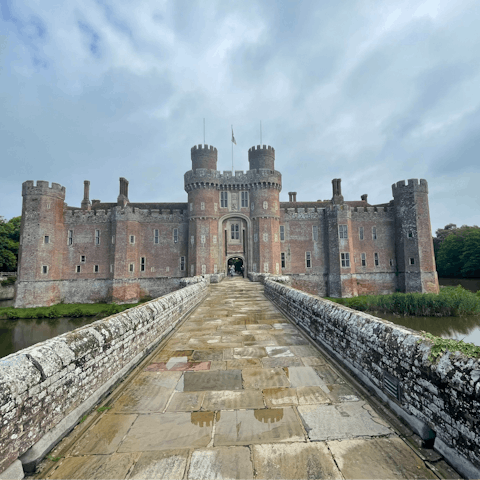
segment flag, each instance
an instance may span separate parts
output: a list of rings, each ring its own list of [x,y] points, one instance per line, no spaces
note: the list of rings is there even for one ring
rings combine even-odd
[[[236,146],[236,142],[233,131],[233,126],[232,129],[232,140],[231,140]]]

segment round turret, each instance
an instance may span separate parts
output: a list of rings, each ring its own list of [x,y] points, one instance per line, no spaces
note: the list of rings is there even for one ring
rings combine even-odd
[[[194,171],[197,169],[204,169],[217,170],[217,149],[212,146],[198,144],[191,148],[192,171]]]
[[[273,147],[264,145],[263,146],[257,145],[257,147],[254,146],[249,149],[248,155],[250,170],[259,169],[263,169],[274,170],[275,156],[275,151]]]

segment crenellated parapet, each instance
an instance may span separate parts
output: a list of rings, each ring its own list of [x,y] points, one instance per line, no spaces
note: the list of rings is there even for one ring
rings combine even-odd
[[[274,170],[275,158],[275,150],[273,147],[265,145],[262,146],[258,145],[250,148],[248,152],[248,157],[250,168],[250,170],[265,169]]]
[[[259,188],[273,188],[281,192],[281,186],[282,178],[280,172],[266,169],[243,171],[224,171],[223,173],[216,170],[204,169],[198,169],[195,171],[191,170],[184,174],[185,191],[189,192],[195,189],[203,188],[221,190],[247,190]]]
[[[294,220],[317,220],[324,217],[325,212],[325,208],[317,207],[313,207],[305,208],[300,207],[296,208],[288,208],[284,209],[285,211],[283,218],[285,221]]]
[[[428,194],[428,182],[424,179],[409,179],[407,183],[403,180],[396,183],[392,185],[392,192],[394,197],[408,192],[419,192]]]
[[[218,153],[216,148],[212,146],[199,144],[192,147],[191,150],[192,170],[194,171],[200,169],[207,169],[216,170]]]
[[[44,181],[38,180],[35,185],[34,181],[29,181],[23,182],[22,187],[22,196],[29,195],[43,195],[64,199],[66,190],[64,187],[57,183],[52,183],[50,186],[48,181]]]

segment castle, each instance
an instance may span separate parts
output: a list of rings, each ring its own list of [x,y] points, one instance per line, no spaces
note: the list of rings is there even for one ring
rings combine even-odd
[[[282,176],[275,168],[275,150],[270,146],[251,147],[248,152],[249,171],[217,171],[217,148],[199,144],[191,149],[192,169],[184,175],[188,203],[131,203],[128,196],[128,181],[120,177],[120,191],[116,203],[107,203],[89,199],[89,181],[84,182],[84,198],[79,209],[65,204],[65,188],[56,183],[26,181],[22,186],[23,202],[18,276],[15,307],[51,305],[62,301],[67,303],[104,301],[133,302],[144,296],[156,297],[178,288],[182,277],[209,274],[217,279],[225,273],[232,260],[243,265],[246,273],[253,272],[290,275],[294,287],[322,296],[343,297],[374,293],[411,292],[438,292],[438,280],[435,266],[428,203],[428,186],[425,180],[400,181],[392,186],[393,200],[386,204],[370,205],[365,194],[360,201],[344,201],[340,179],[333,179],[332,200],[307,202],[297,201],[295,192],[289,193],[289,202],[280,202],[279,196],[282,186]]]

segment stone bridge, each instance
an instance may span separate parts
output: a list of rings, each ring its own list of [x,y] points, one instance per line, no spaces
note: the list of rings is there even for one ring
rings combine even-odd
[[[451,465],[466,478],[479,478],[479,362],[449,354],[437,365],[427,360],[430,347],[417,333],[290,288],[281,282],[286,278],[254,278],[262,283],[235,278],[211,285],[198,276],[184,289],[4,358],[0,363],[0,410],[2,417],[0,440],[1,478],[23,478],[25,472],[34,472],[34,478],[161,478],[184,479],[236,478],[240,479],[367,478],[461,478]]]

